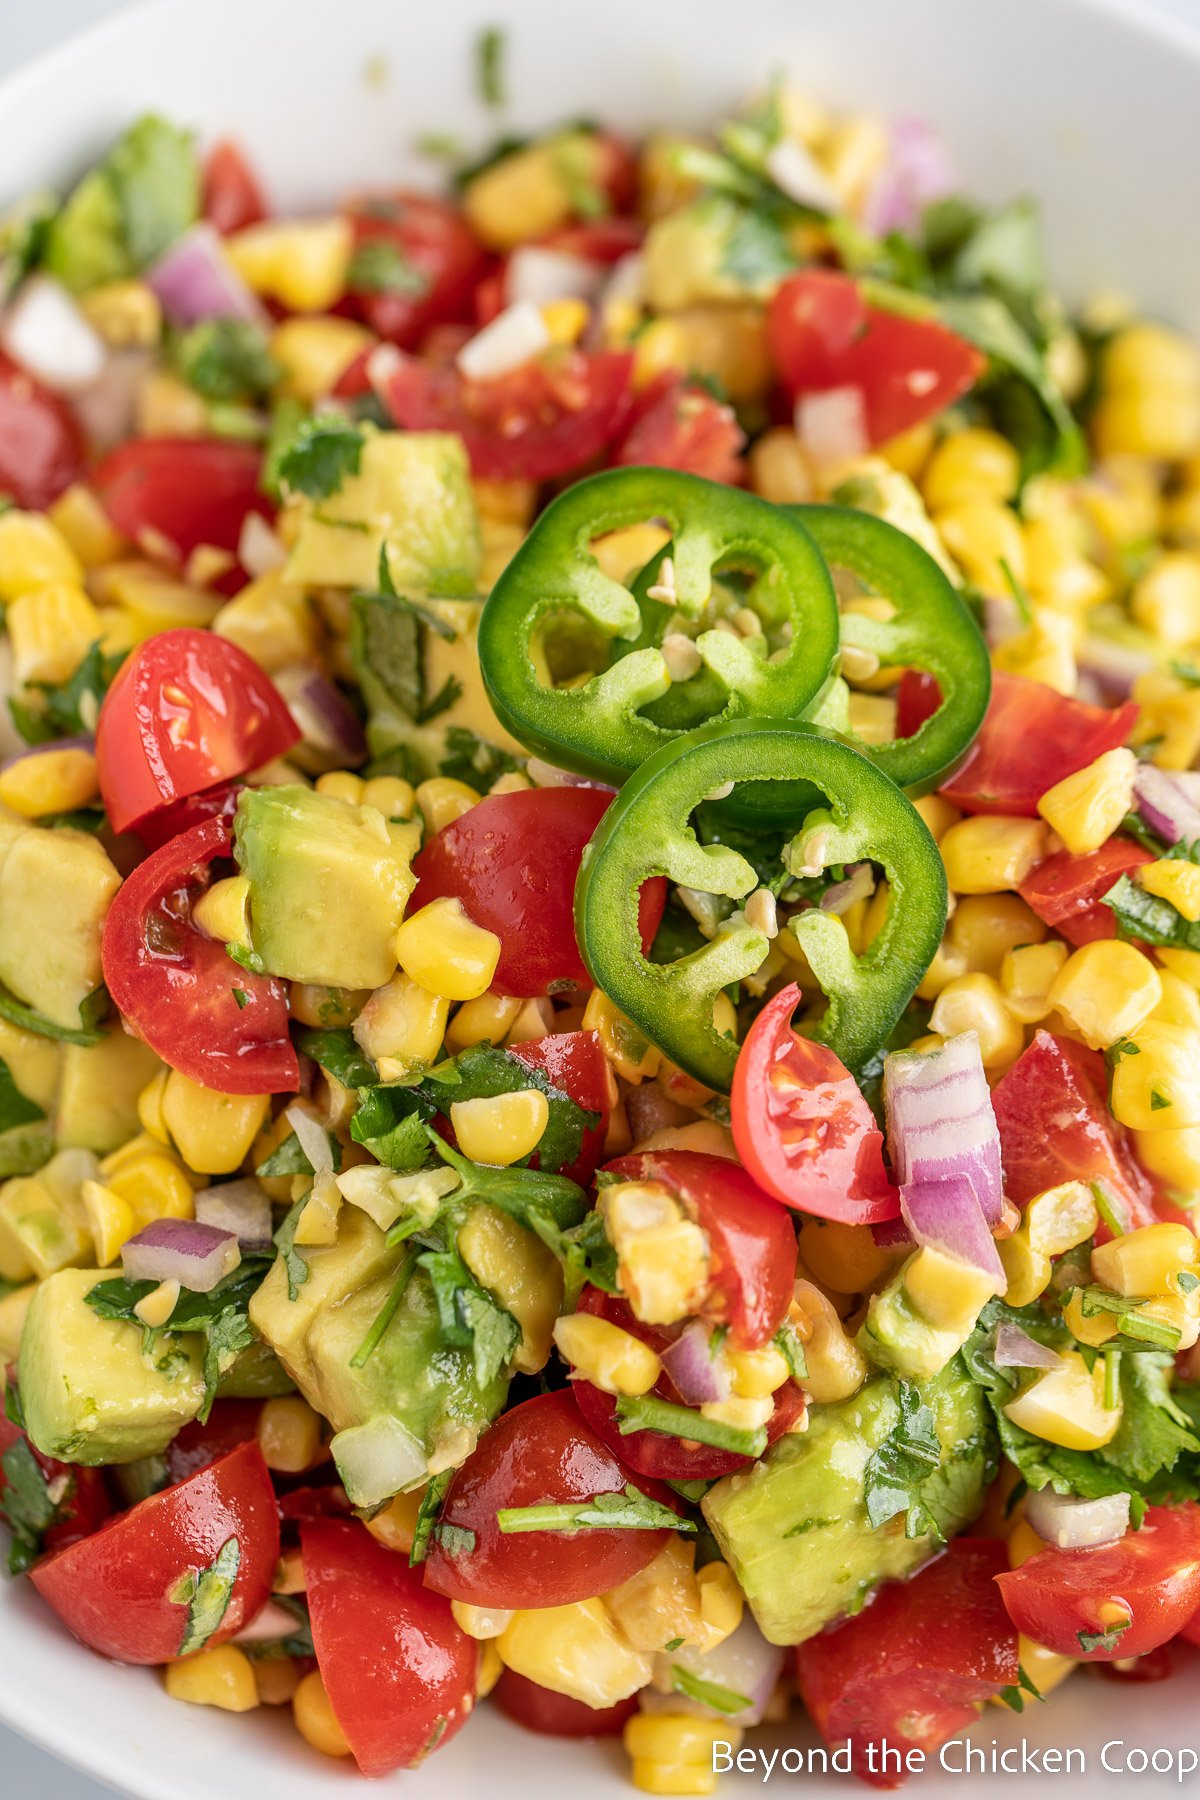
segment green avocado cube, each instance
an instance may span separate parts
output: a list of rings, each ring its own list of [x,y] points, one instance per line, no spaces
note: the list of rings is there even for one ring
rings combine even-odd
[[[42,1279],[66,1267],[83,1265],[95,1254],[80,1195],[82,1181],[99,1177],[95,1156],[83,1149],[67,1149],[54,1156],[34,1174],[12,1178],[0,1188],[0,1269],[9,1264],[14,1253],[25,1261],[25,1268],[9,1275],[8,1279],[21,1279],[30,1272]]]
[[[0,863],[0,981],[20,999],[60,1027],[78,1029],[81,1023],[80,1006],[101,983],[101,939],[107,910],[120,884],[120,877],[101,845],[90,835],[73,831],[28,827],[10,840]]]
[[[106,1031],[99,1043],[91,1046],[66,1045],[64,1051],[55,1123],[57,1142],[62,1146],[81,1146],[104,1156],[125,1143],[140,1131],[137,1109],[138,1095],[163,1067],[159,1057],[144,1043],[119,1027]]]

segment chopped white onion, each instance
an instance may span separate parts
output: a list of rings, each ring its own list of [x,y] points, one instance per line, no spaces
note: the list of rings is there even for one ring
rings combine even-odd
[[[23,369],[55,391],[73,393],[86,388],[99,379],[107,358],[107,347],[65,288],[51,278],[38,275],[25,282],[0,322],[0,345]]]
[[[522,365],[551,345],[550,333],[537,306],[527,300],[507,308],[465,344],[458,353],[457,366],[465,377],[472,380],[488,380],[497,378]]]
[[[605,265],[566,252],[536,245],[527,245],[514,251],[509,261],[505,277],[505,299],[509,306],[528,303],[538,306],[561,299],[576,298],[591,301],[605,280]]]
[[[837,212],[839,204],[838,197],[828,178],[807,147],[795,138],[783,137],[772,146],[765,159],[766,171],[772,182],[789,198],[801,206],[825,213]]]
[[[1025,1511],[1029,1524],[1045,1543],[1061,1549],[1081,1549],[1114,1542],[1122,1538],[1129,1528],[1131,1494],[1124,1492],[1095,1499],[1083,1499],[1057,1494],[1047,1487],[1026,1494]]]
[[[643,1690],[638,1701],[645,1712],[664,1712],[718,1719],[731,1725],[748,1726],[759,1723],[780,1679],[786,1654],[785,1649],[768,1643],[747,1608],[739,1628],[707,1654],[690,1647],[657,1655],[652,1686]],[[674,1668],[745,1698],[749,1704],[735,1713],[724,1713],[674,1690]]]
[[[332,1151],[327,1132],[306,1108],[297,1103],[285,1109],[284,1114],[315,1174],[333,1173],[334,1168]]]
[[[208,1293],[240,1264],[241,1255],[237,1237],[232,1233],[192,1219],[164,1218],[152,1222],[124,1244],[121,1254],[124,1273],[132,1281],[148,1280],[160,1283],[176,1281],[183,1287],[198,1293]]]
[[[248,576],[256,580],[283,567],[288,559],[288,552],[275,531],[257,511],[249,511],[246,516],[241,529],[237,550],[238,560]]]
[[[200,1191],[195,1199],[195,1214],[197,1221],[225,1232],[233,1232],[243,1249],[268,1247],[272,1239],[272,1217],[270,1201],[258,1182],[251,1177],[219,1184]]]
[[[860,388],[848,385],[823,391],[800,394],[795,406],[795,429],[800,442],[821,471],[833,470],[865,453],[868,443],[864,394]]]
[[[379,1505],[428,1475],[427,1459],[420,1443],[399,1419],[389,1414],[378,1414],[364,1424],[344,1430],[333,1437],[330,1447],[340,1478],[353,1505],[367,1508]]]

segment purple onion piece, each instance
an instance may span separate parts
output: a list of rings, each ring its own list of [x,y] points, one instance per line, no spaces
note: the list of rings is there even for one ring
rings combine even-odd
[[[320,671],[307,667],[295,667],[278,672],[273,679],[302,735],[305,746],[323,759],[331,759],[334,767],[358,766],[367,758],[368,748],[361,722],[341,690]]]
[[[260,324],[267,322],[263,308],[229,261],[217,232],[205,221],[190,227],[149,270],[145,279],[158,297],[171,323],[184,328],[209,318],[229,318]]]
[[[1053,1368],[1062,1360],[1052,1347],[1041,1343],[1011,1321],[1003,1321],[996,1329],[993,1361],[997,1367],[1032,1368]]]
[[[241,1254],[236,1236],[232,1233],[195,1220],[171,1218],[156,1220],[124,1244],[122,1251],[124,1274],[131,1280],[178,1281],[181,1287],[200,1293],[208,1293],[240,1264]]]
[[[272,1240],[272,1217],[270,1201],[258,1183],[252,1177],[228,1182],[203,1190],[197,1194],[195,1202],[196,1220],[225,1233],[234,1233],[242,1250],[264,1250],[270,1247]]]
[[[917,227],[926,205],[955,191],[956,183],[953,170],[941,140],[923,121],[904,117],[891,124],[889,154],[884,167],[868,195],[864,218],[866,229],[878,237],[896,230],[910,232]]]
[[[731,1391],[728,1373],[712,1354],[710,1329],[700,1322],[690,1323],[677,1339],[661,1353],[662,1364],[685,1405],[696,1406],[728,1399]]]
[[[93,736],[80,734],[74,736],[55,739],[47,742],[28,746],[19,753],[4,761],[2,768],[5,771],[29,759],[40,755],[72,749],[78,749],[90,752],[94,751],[95,743]]]
[[[1135,776],[1134,789],[1137,808],[1145,822],[1169,845],[1182,841],[1190,843],[1200,840],[1200,807],[1180,779],[1148,762],[1140,763]]]
[[[896,1218],[879,1223],[870,1227],[875,1244],[881,1249],[887,1250],[905,1248],[913,1244],[912,1234],[901,1215]]]
[[[917,1244],[934,1250],[995,1277],[998,1291],[1003,1291],[1005,1278],[995,1243],[987,1226],[970,1178],[963,1176],[926,1183],[911,1183],[901,1187],[901,1212]]]
[[[885,1057],[883,1089],[889,1153],[898,1185],[928,1185],[943,1179],[967,1178],[971,1181],[988,1230],[999,1224],[1003,1203],[1003,1180],[999,1136],[976,1032],[962,1032],[948,1039],[940,1049],[928,1053],[894,1052]]]
[[[831,885],[821,896],[819,906],[821,910],[839,915],[843,914],[861,899],[869,898],[874,891],[875,884],[872,866],[868,861],[853,865],[845,880]]]

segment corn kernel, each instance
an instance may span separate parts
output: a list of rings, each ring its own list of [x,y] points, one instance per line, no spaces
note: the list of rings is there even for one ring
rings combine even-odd
[[[929,460],[935,437],[933,425],[928,421],[922,421],[882,443],[878,448],[878,453],[891,466],[915,482],[919,480]]]
[[[1200,689],[1190,688],[1172,676],[1153,673],[1138,677],[1133,684],[1133,698],[1141,708],[1132,733],[1133,746],[1152,745],[1152,760],[1159,767],[1171,771],[1189,769],[1200,755]]]
[[[380,776],[367,780],[362,791],[362,804],[373,807],[389,820],[411,820],[416,807],[416,793],[411,783],[398,777]]]
[[[633,384],[636,390],[644,390],[664,374],[685,374],[687,367],[687,348],[683,331],[673,317],[661,317],[650,321],[639,334],[634,345]]]
[[[268,1115],[271,1096],[264,1094],[228,1094],[199,1086],[177,1070],[171,1071],[164,1086],[162,1108],[164,1122],[184,1161],[197,1172],[207,1174],[229,1174],[240,1166]]]
[[[962,814],[938,793],[932,793],[914,799],[912,803],[933,837],[939,843],[947,831],[962,818]]]
[[[193,904],[192,915],[195,922],[208,936],[221,942],[249,949],[251,944],[249,918],[250,883],[246,876],[239,875],[214,882]]]
[[[1166,970],[1196,990],[1200,995],[1200,953],[1183,949],[1161,948],[1155,951],[1159,961]]]
[[[95,1180],[85,1180],[81,1185],[80,1195],[88,1228],[92,1238],[98,1267],[106,1268],[116,1261],[125,1242],[135,1234],[138,1228],[132,1208],[122,1196]]]
[[[1122,1406],[1111,1408],[1104,1405],[1105,1369],[1098,1359],[1090,1371],[1077,1351],[1062,1352],[1059,1364],[1040,1373],[1028,1387],[1002,1409],[1012,1422],[1049,1442],[1070,1449],[1084,1450],[1099,1449],[1112,1440],[1121,1424]]]
[[[1166,645],[1180,649],[1200,640],[1200,556],[1188,551],[1162,552],[1135,585],[1130,598],[1130,610],[1136,622]]]
[[[560,346],[571,346],[579,341],[590,320],[590,309],[585,301],[577,297],[566,297],[543,303],[539,310],[552,344]]]
[[[921,480],[923,497],[930,512],[937,513],[964,503],[979,501],[1008,502],[1016,495],[1020,476],[1019,458],[1015,448],[997,432],[982,428],[969,428],[951,433],[935,448]]]
[[[1200,866],[1177,859],[1162,859],[1138,869],[1139,884],[1148,892],[1166,900],[1189,922],[1200,920]]]
[[[149,1293],[134,1304],[133,1311],[137,1319],[150,1330],[158,1330],[167,1324],[179,1301],[182,1283],[177,1279],[171,1278],[161,1282]]]
[[[301,1735],[313,1748],[330,1757],[345,1757],[351,1754],[350,1745],[335,1715],[319,1671],[314,1669],[301,1679],[293,1698],[293,1712],[295,1723]]]
[[[530,1680],[596,1708],[610,1706],[636,1692],[649,1681],[653,1666],[651,1654],[635,1650],[619,1630],[599,1598],[561,1606],[516,1612],[497,1644],[503,1664]]]
[[[719,1741],[740,1741],[740,1727],[730,1727],[726,1721],[708,1720],[688,1715],[674,1715],[663,1713],[637,1713],[627,1723],[624,1730],[624,1743],[631,1756],[653,1762],[705,1768],[711,1772],[713,1744]]]
[[[968,1030],[978,1033],[983,1067],[989,1071],[1004,1068],[1018,1057],[1024,1048],[1024,1033],[1020,1024],[1007,1009],[1002,988],[993,977],[980,974],[967,974],[950,981],[937,996],[930,1017],[931,1031],[946,1038]]]
[[[1129,1232],[1092,1250],[1092,1269],[1096,1281],[1111,1291],[1126,1297],[1164,1295],[1173,1291],[1178,1273],[1195,1271],[1198,1259],[1198,1242],[1190,1227],[1177,1223],[1159,1222]]]
[[[534,483],[516,478],[504,480],[473,477],[472,486],[477,507],[481,514],[504,523],[527,528],[532,520],[537,501],[537,489]]]
[[[537,1374],[549,1359],[552,1329],[563,1302],[563,1282],[560,1264],[548,1247],[510,1215],[490,1206],[475,1206],[457,1233],[457,1249],[473,1276],[485,1288],[494,1293],[502,1306],[521,1326],[521,1342],[511,1357],[514,1367],[522,1373]]]
[[[161,304],[154,290],[143,280],[122,279],[99,284],[80,297],[79,305],[85,317],[106,344],[115,349],[153,349],[161,340],[163,319]]]
[[[508,1034],[508,1040],[511,1045],[539,1040],[553,1031],[555,1018],[553,1007],[547,998],[533,998],[523,1002]]]
[[[811,466],[795,431],[780,425],[765,432],[752,445],[747,458],[749,484],[753,492],[776,504],[800,504],[813,500],[815,493],[815,481]]]
[[[1078,688],[1078,671],[1075,659],[1077,629],[1073,621],[1042,606],[1036,606],[1029,628],[998,644],[993,653],[993,667],[1028,680],[1037,681],[1068,697],[1073,696]]]
[[[465,1633],[476,1641],[483,1642],[498,1638],[507,1627],[514,1615],[512,1609],[486,1608],[459,1601],[452,1600],[451,1611],[456,1622]]]
[[[669,326],[663,367],[713,381],[733,405],[761,398],[770,382],[773,373],[767,347],[763,311],[758,305],[723,304],[691,306],[673,313],[670,320],[659,320],[646,327],[634,341],[635,358],[640,356],[645,338],[653,339],[660,326]],[[635,381],[639,374],[639,363],[635,359]],[[650,366],[648,357],[640,363],[642,368]]]
[[[639,1029],[619,1011],[599,988],[595,988],[589,997],[582,1021],[582,1030],[597,1032],[606,1057],[618,1076],[635,1085],[656,1075],[662,1060],[661,1053]]]
[[[1044,1540],[1037,1534],[1024,1516],[1017,1516],[1007,1540],[1008,1556],[1010,1568],[1016,1569],[1047,1548]]]
[[[193,437],[206,436],[209,431],[208,404],[201,395],[176,376],[164,370],[151,369],[136,391],[135,422],[137,435]]]
[[[383,1061],[388,1070],[387,1079],[400,1078],[418,1065],[434,1062],[441,1047],[449,1013],[449,1002],[425,989],[402,972],[371,994],[354,1022],[353,1033],[359,1047],[378,1064]]]
[[[1200,1030],[1200,997],[1194,988],[1168,969],[1159,967],[1159,976],[1162,989],[1162,997],[1150,1016],[1155,1021]]]
[[[718,1561],[706,1564],[695,1573],[700,1605],[700,1627],[698,1635],[698,1647],[705,1652],[712,1650],[737,1630],[744,1616],[745,1600],[736,1578],[727,1564]]]
[[[646,1324],[670,1324],[698,1310],[709,1284],[710,1253],[707,1235],[686,1217],[666,1188],[655,1182],[619,1182],[603,1188],[598,1203],[606,1232],[617,1254],[620,1286],[636,1317]]]
[[[1131,944],[1113,940],[1099,940],[1081,946],[1069,956],[1050,989],[1050,1003],[1090,1047],[1104,1049],[1136,1031],[1161,1000],[1162,988],[1158,971],[1146,956]]]
[[[1014,888],[1047,853],[1047,830],[1038,820],[981,814],[963,819],[945,832],[939,845],[951,889],[959,894],[986,895]]]
[[[670,1637],[703,1649],[708,1628],[701,1617],[701,1595],[698,1577],[694,1569],[695,1545],[674,1533],[648,1564],[603,1596],[604,1604],[629,1642],[637,1649],[655,1654]],[[721,1610],[714,1595],[709,1605],[715,1614]],[[740,1622],[740,1612],[731,1628]]]
[[[1132,807],[1137,760],[1132,751],[1123,747],[1106,752],[1087,767],[1052,786],[1038,801],[1038,811],[1062,839],[1068,850],[1079,855],[1097,849],[1113,834]]]
[[[268,1468],[280,1473],[297,1474],[309,1468],[315,1461],[321,1446],[322,1432],[321,1418],[301,1395],[289,1395],[266,1400],[260,1413],[256,1431],[257,1440]]]
[[[353,244],[352,226],[346,218],[336,217],[330,219],[270,221],[250,226],[224,240],[225,252],[244,281],[255,292],[278,301],[292,311],[326,313],[343,295]]]
[[[340,989],[317,984],[307,984],[292,982],[289,991],[289,1006],[292,1017],[304,1024],[327,1029],[338,1029],[353,1025],[369,996],[366,991]]]
[[[864,1292],[873,1287],[893,1266],[894,1254],[876,1246],[870,1227],[804,1217],[800,1229],[800,1250],[805,1266],[816,1282],[826,1288],[848,1293]]]
[[[731,1373],[733,1393],[739,1399],[761,1399],[772,1395],[789,1377],[789,1368],[786,1360],[778,1350],[771,1345],[757,1350],[727,1351],[725,1357]]]
[[[5,617],[12,647],[14,676],[19,686],[38,681],[61,684],[70,678],[94,642],[102,636],[102,623],[98,611],[82,587],[65,582],[26,590],[10,601]],[[84,722],[94,728],[95,719]]]
[[[80,559],[63,532],[44,514],[20,511],[14,508],[0,514],[0,600],[10,604],[22,596],[48,588],[65,587],[75,589],[82,583],[84,572]]]
[[[123,1158],[119,1152],[101,1162],[101,1171],[106,1186],[131,1205],[139,1228],[160,1218],[189,1218],[194,1216],[194,1191],[187,1175],[173,1157],[155,1146],[154,1150]]]
[[[559,1318],[553,1328],[554,1343],[574,1371],[604,1392],[633,1396],[645,1394],[653,1388],[662,1371],[661,1360],[653,1350],[632,1334],[596,1315],[574,1313]]]
[[[1148,386],[1200,388],[1200,355],[1190,340],[1178,332],[1156,323],[1137,321],[1118,331],[1105,348],[1102,364],[1102,375],[1105,388],[1110,391]]]
[[[462,1153],[473,1161],[508,1167],[531,1154],[543,1135],[549,1120],[548,1099],[540,1089],[532,1088],[452,1103],[449,1115]]]
[[[1147,1172],[1171,1188],[1185,1192],[1200,1191],[1200,1127],[1178,1130],[1155,1130],[1134,1132],[1134,1141],[1139,1160]]]
[[[950,919],[947,936],[948,948],[962,958],[965,973],[980,973],[998,977],[1008,952],[1018,946],[1038,946],[1047,935],[1047,927],[1016,893],[1001,893],[984,895],[968,895],[959,900]]]
[[[374,334],[353,321],[333,316],[288,319],[276,328],[270,340],[270,353],[284,373],[284,391],[310,403],[329,394],[350,363],[375,342]]]
[[[1092,416],[1092,434],[1097,454],[1103,458],[1119,455],[1141,456],[1174,461],[1193,453],[1200,444],[1200,393],[1157,386],[1103,394]]]
[[[420,783],[415,790],[416,803],[423,815],[430,834],[436,834],[459,818],[477,804],[480,798],[479,794],[465,783],[448,777],[434,777]]]
[[[1051,1011],[1050,990],[1068,958],[1068,948],[1061,940],[1055,939],[1047,942],[1017,945],[1006,953],[1000,971],[1000,984],[1008,1011],[1023,1024],[1038,1023]]]
[[[243,1650],[231,1643],[199,1651],[184,1659],[167,1665],[164,1671],[165,1689],[172,1698],[198,1705],[207,1705],[234,1712],[252,1711],[259,1703],[253,1664]]]
[[[498,964],[502,946],[498,935],[474,923],[459,898],[445,897],[434,900],[405,919],[396,932],[395,949],[400,966],[422,986],[452,1001],[470,1001],[487,992]]]
[[[315,790],[320,795],[341,799],[355,806],[361,805],[364,799],[365,783],[361,777],[349,771],[330,771],[320,775],[314,784]]]
[[[463,210],[475,234],[491,249],[505,253],[532,239],[540,238],[569,222],[573,211],[572,184],[564,169],[563,148],[582,144],[587,155],[587,140],[577,133],[569,137],[538,140],[504,156],[469,181],[462,197]]]
[[[933,522],[947,550],[971,580],[988,593],[1000,596],[1009,592],[1009,576],[1005,574],[1005,564],[1012,579],[1023,584],[1026,576],[1025,549],[1020,523],[1012,509],[993,500],[982,499],[964,500],[937,512]]]
[[[67,749],[48,749],[21,757],[0,772],[0,802],[23,817],[34,819],[87,806],[98,794],[95,756],[90,751],[74,747]]]
[[[866,1377],[867,1365],[857,1345],[847,1334],[830,1298],[810,1281],[801,1278],[795,1282],[792,1319],[804,1344],[807,1372],[800,1383],[813,1403],[821,1404],[844,1399],[858,1391]]]
[[[64,491],[49,509],[46,516],[68,545],[83,568],[90,569],[118,557],[125,547],[125,541],[109,520],[100,503],[90,488],[78,483]],[[80,580],[83,572],[73,565],[59,563],[54,574],[45,579],[52,580]],[[0,596],[4,578],[0,575]],[[30,585],[37,586],[44,584],[40,581]]]
[[[300,1665],[294,1657],[283,1655],[268,1655],[252,1659],[257,1693],[260,1704],[276,1706],[286,1705],[292,1702],[302,1676]]]
[[[1120,1123],[1139,1131],[1191,1128],[1200,1125],[1200,1035],[1185,1028],[1146,1021],[1132,1035],[1139,1054],[1121,1054],[1112,1072],[1110,1108]]]
[[[427,1494],[427,1486],[414,1490],[398,1494],[379,1512],[366,1521],[367,1528],[376,1539],[387,1548],[408,1557],[414,1546],[416,1528],[421,1505]]]
[[[1098,1210],[1089,1187],[1081,1181],[1071,1181],[1041,1193],[1030,1200],[1025,1210],[1023,1227],[1035,1251],[1049,1256],[1060,1255],[1085,1242],[1096,1232],[1099,1221]]]
[[[1033,1246],[1029,1231],[1022,1226],[1010,1236],[997,1242],[997,1248],[1006,1279],[1005,1300],[1011,1307],[1019,1308],[1030,1304],[1044,1292],[1051,1280],[1052,1268],[1049,1256]]]
[[[318,619],[305,590],[284,581],[280,570],[272,570],[246,585],[235,597],[225,603],[212,620],[213,631],[245,651],[270,675],[299,663],[311,663],[318,657],[321,636]]]
[[[461,1005],[450,1018],[446,1033],[446,1043],[454,1049],[465,1048],[480,1042],[502,1043],[521,1010],[522,1004],[520,999],[489,991]]]

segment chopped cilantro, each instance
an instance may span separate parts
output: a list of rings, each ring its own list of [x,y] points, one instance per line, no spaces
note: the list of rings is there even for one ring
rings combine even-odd
[[[489,26],[480,31],[475,48],[477,92],[484,106],[495,109],[503,107],[505,103],[504,60],[506,45],[505,32],[498,26]]]
[[[413,1546],[409,1559],[410,1566],[416,1566],[425,1560],[432,1532],[438,1520],[440,1510],[454,1473],[450,1468],[441,1472],[431,1480],[422,1497],[415,1524]]]
[[[327,499],[339,490],[347,477],[359,473],[365,440],[361,429],[339,417],[318,417],[301,420],[290,443],[275,459],[278,478],[282,486],[316,500]]]
[[[209,400],[221,402],[262,399],[281,380],[283,371],[271,354],[265,329],[252,321],[229,318],[216,318],[203,321],[180,335],[171,346],[171,358],[178,373],[189,386]]]
[[[622,1492],[605,1492],[582,1502],[499,1509],[496,1516],[502,1534],[553,1531],[572,1533],[586,1529],[621,1529],[634,1530],[667,1528],[685,1532],[696,1532],[695,1523],[682,1519],[672,1509],[640,1492],[635,1486],[627,1484]]]
[[[725,1715],[732,1715],[746,1710],[753,1704],[748,1697],[715,1682],[701,1677],[679,1664],[673,1664],[672,1669],[672,1685],[675,1692]]]
[[[414,264],[397,243],[387,238],[366,238],[354,252],[347,270],[346,285],[350,291],[388,294],[419,298],[427,293],[430,283],[428,275]]]
[[[901,1380],[898,1393],[899,1421],[867,1461],[865,1472],[865,1501],[869,1521],[874,1530],[902,1512],[905,1516],[907,1537],[941,1533],[921,1493],[926,1478],[940,1467],[941,1450],[932,1410],[921,1398],[918,1388]]]
[[[1077,1640],[1081,1651],[1086,1655],[1097,1650],[1110,1652],[1118,1648],[1122,1634],[1128,1630],[1133,1622],[1129,1615],[1125,1619],[1104,1630],[1093,1632],[1081,1630],[1077,1633]]]
[[[240,1546],[237,1536],[230,1536],[221,1547],[213,1562],[201,1570],[191,1570],[169,1597],[173,1604],[186,1605],[187,1611],[178,1656],[182,1658],[197,1653],[205,1647],[222,1623],[230,1601],[240,1565]]]

